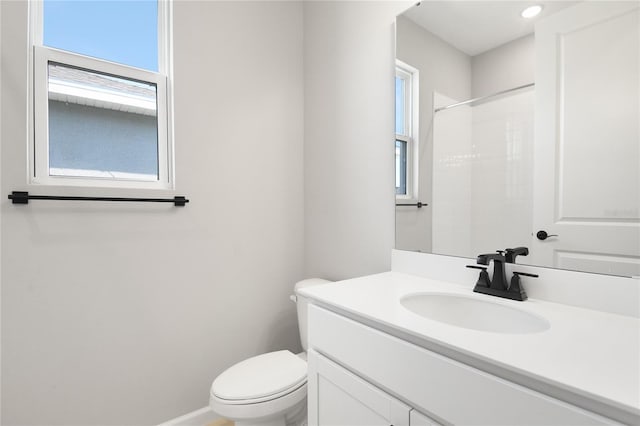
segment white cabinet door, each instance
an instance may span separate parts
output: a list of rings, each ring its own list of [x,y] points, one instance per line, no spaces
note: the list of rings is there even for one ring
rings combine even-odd
[[[638,2],[585,1],[554,14],[536,24],[536,111],[534,178],[534,226],[529,263],[574,270],[632,276],[640,274],[640,125],[640,11]],[[538,231],[559,235],[542,240],[535,237]]]
[[[411,408],[330,360],[311,349],[308,354],[308,384],[309,426],[409,426],[409,413]]]

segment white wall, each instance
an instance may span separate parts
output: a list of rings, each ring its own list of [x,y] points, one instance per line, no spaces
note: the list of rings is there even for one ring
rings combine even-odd
[[[1,186],[2,242],[2,424],[32,424],[63,425],[154,424],[206,405],[211,380],[225,368],[244,357],[279,348],[299,349],[293,304],[287,299],[294,282],[303,277],[303,55],[302,4],[295,2],[180,2],[175,3],[175,72],[176,194],[186,195],[192,202],[182,209],[163,205],[34,201],[25,206],[11,205],[5,197],[11,190],[28,190],[34,193],[152,195],[148,192],[98,191],[28,187],[27,182],[26,46],[27,2],[1,2],[2,75]],[[380,248],[388,265],[389,245]],[[391,235],[392,223],[386,220],[386,234]]]
[[[393,24],[396,14],[410,6],[411,2],[175,2],[176,193],[188,196],[192,202],[186,207],[33,201],[28,207],[2,202],[2,423],[7,424],[153,424],[206,405],[211,379],[238,359],[276,348],[298,349],[294,309],[287,297],[295,280],[307,275],[345,278],[389,269],[394,230],[393,187]],[[30,188],[26,183],[26,2],[2,2],[2,123],[2,194],[27,188],[33,192],[87,195],[85,191],[57,188]],[[125,195],[149,195],[128,190]]]
[[[394,54],[394,38],[393,25],[396,15],[410,6],[411,2],[305,2],[304,9],[305,38],[304,42],[305,56],[305,268],[307,274],[336,279],[343,279],[390,269],[389,251],[394,245],[394,123],[393,119],[394,97],[393,72]]]
[[[396,248],[432,252],[432,235],[433,195],[432,191],[433,181],[432,163],[433,155],[433,92],[438,92],[451,98],[465,100],[471,97],[471,61],[470,57],[424,29],[405,17],[400,17],[397,22],[397,58],[419,70],[420,74],[419,86],[420,90],[419,103],[420,116],[419,155],[419,200],[431,205],[421,209],[402,207],[396,208]]]
[[[535,36],[531,34],[472,57],[472,89],[471,98],[481,97],[512,88],[535,82]]]
[[[1,367],[2,363],[1,338],[2,330],[2,288],[2,236],[2,210],[0,207],[0,424],[2,421],[2,412],[1,383],[2,371]],[[1,147],[2,143],[2,118],[3,120],[2,105],[3,94],[2,85],[2,75],[3,73],[1,64],[3,56],[2,53],[2,32],[0,27],[0,166],[2,159],[2,151]],[[0,25],[2,22],[2,8],[0,4]],[[2,174],[0,170],[0,188],[2,188]]]

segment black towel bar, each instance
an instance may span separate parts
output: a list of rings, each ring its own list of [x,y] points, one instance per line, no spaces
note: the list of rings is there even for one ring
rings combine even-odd
[[[428,204],[420,202],[416,202],[418,203],[412,203],[406,204],[402,203],[398,203],[394,204],[397,206],[411,206],[415,207],[420,208],[427,206],[428,206]]]
[[[184,206],[190,201],[183,196],[176,196],[172,198],[162,199],[164,198],[139,198],[117,197],[94,197],[72,196],[57,196],[31,195],[27,192],[23,191],[13,191],[8,197],[12,202],[14,204],[28,204],[29,200],[60,200],[83,201],[105,201],[128,202],[149,202],[174,203],[174,206]]]

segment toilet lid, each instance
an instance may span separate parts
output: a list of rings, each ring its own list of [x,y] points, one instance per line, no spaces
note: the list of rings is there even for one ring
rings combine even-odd
[[[214,395],[221,399],[234,400],[245,400],[261,398],[280,393],[290,388],[297,387],[306,381],[307,365],[304,360],[287,350],[283,350],[259,355],[240,362],[229,368],[221,374],[214,380],[211,390]]]

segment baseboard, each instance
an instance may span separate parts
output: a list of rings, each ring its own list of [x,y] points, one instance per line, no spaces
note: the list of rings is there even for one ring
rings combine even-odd
[[[217,426],[218,421],[227,422],[219,418],[209,407],[203,407],[203,408],[173,419],[163,423],[157,426],[207,426],[214,422]],[[222,425],[226,423],[219,423]]]

